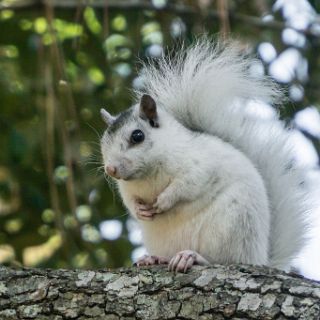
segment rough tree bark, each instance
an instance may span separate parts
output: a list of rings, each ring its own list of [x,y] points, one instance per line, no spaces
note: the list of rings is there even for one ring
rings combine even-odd
[[[80,319],[128,319],[227,319],[320,319],[320,283],[308,280],[294,274],[287,274],[277,270],[264,267],[242,266],[222,266],[218,265],[210,267],[194,267],[188,274],[175,274],[167,271],[165,267],[116,269],[95,271],[73,270],[10,269],[0,266],[0,319],[40,319],[45,320]]]

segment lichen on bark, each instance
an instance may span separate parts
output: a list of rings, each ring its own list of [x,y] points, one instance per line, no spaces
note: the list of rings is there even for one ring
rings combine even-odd
[[[167,270],[164,265],[150,268],[132,268],[112,270],[70,270],[12,269],[0,267],[0,319],[39,319],[43,320],[86,319],[98,320],[143,319],[153,320],[162,319],[268,319],[320,319],[320,283],[305,279],[300,276],[265,267],[236,265],[226,266],[217,265],[209,267],[195,267],[186,274],[175,274]]]

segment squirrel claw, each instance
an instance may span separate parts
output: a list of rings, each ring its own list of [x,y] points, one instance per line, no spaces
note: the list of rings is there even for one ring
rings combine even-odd
[[[145,255],[138,259],[136,263],[134,263],[134,265],[139,267],[142,266],[156,265],[163,264],[168,264],[169,260],[170,259],[165,258],[165,257]]]
[[[169,265],[168,267],[169,271],[181,272],[186,273],[192,266],[196,264],[201,265],[209,265],[209,263],[206,259],[196,252],[191,250],[185,250],[179,252],[170,260]]]
[[[139,204],[136,206],[139,210],[140,211],[149,211],[153,209],[153,206],[148,204]]]
[[[179,252],[170,260],[168,268],[171,271],[182,272],[184,273],[194,265],[196,261],[196,256],[197,254],[193,251],[189,250],[185,250]]]
[[[137,219],[138,218],[142,220],[153,220],[153,218],[155,214],[155,212],[153,211],[144,211],[136,210]]]

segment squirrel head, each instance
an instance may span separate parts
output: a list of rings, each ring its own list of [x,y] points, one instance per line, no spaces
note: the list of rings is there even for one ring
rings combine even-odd
[[[164,118],[170,116],[163,111],[158,109],[155,101],[150,95],[144,94],[141,98],[140,103],[132,107],[116,116],[112,115],[104,109],[101,109],[101,116],[108,126],[101,140],[101,149],[106,173],[112,177],[117,179],[130,180],[143,178],[149,174],[155,167],[159,160],[159,152],[155,152],[154,142],[159,140],[168,139],[162,125]]]

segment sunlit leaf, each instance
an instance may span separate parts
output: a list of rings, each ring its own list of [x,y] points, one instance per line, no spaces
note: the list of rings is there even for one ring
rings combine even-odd
[[[87,241],[88,242],[97,243],[101,241],[101,237],[99,231],[93,226],[89,224],[84,224],[81,229],[81,233],[83,240]]]
[[[19,56],[19,51],[17,47],[13,45],[7,45],[5,46],[1,46],[0,49],[0,57],[3,56],[9,58],[15,58]]]
[[[141,33],[143,38],[143,42],[146,44],[163,44],[163,35],[161,31],[160,23],[152,21],[154,22],[149,22],[143,25],[143,26],[141,29]]]
[[[34,28],[37,33],[42,34],[46,31],[48,26],[47,27],[47,22],[45,18],[44,17],[40,17],[36,19],[35,18],[34,24]]]
[[[41,217],[42,217],[43,222],[48,223],[50,223],[54,221],[55,217],[55,212],[51,209],[47,208],[49,209],[45,209],[42,213]]]
[[[81,205],[77,207],[76,211],[76,215],[77,219],[81,222],[86,222],[90,221],[90,220],[92,216],[91,208],[89,206],[85,205]]]
[[[84,19],[90,31],[95,34],[99,34],[101,32],[102,28],[100,23],[96,17],[95,12],[92,7],[86,7],[84,11]]]
[[[0,264],[7,263],[15,259],[15,251],[13,247],[11,245],[7,244],[3,244],[1,245],[0,246]]]
[[[39,236],[40,234],[43,237],[48,237],[50,234],[52,229],[47,225],[41,225],[38,229]]]
[[[153,32],[157,32],[161,30],[160,24],[158,22],[152,21],[154,22],[149,22],[144,24],[141,29],[141,32],[142,36],[145,36]]]
[[[19,25],[22,30],[29,30],[31,29],[33,25],[32,21],[26,19],[22,19],[19,21]]]
[[[128,38],[120,34],[112,34],[105,40],[104,44],[104,48],[107,54],[107,58],[110,60],[122,59],[123,60],[129,59],[132,53],[130,48],[131,44]]]
[[[60,183],[64,183],[66,181],[70,174],[69,169],[65,166],[59,166],[55,169],[54,173],[54,177],[56,182]]]
[[[0,20],[7,20],[13,17],[14,15],[14,11],[12,10],[7,9],[0,11]]]
[[[77,222],[75,217],[72,215],[69,214],[65,216],[64,219],[63,224],[64,222],[64,227],[67,229],[72,229],[76,227],[77,226]]]
[[[19,232],[23,225],[23,223],[21,219],[19,218],[15,218],[17,219],[11,219],[6,222],[4,226],[5,229],[8,233],[13,234]]]
[[[60,234],[56,234],[56,235],[51,236],[48,241],[40,245],[36,246],[32,246],[28,247],[23,250],[23,262],[25,266],[33,267],[38,265],[46,261],[61,247],[62,243],[62,238]]]
[[[54,19],[54,20],[53,24],[56,31],[57,31],[57,35],[60,40],[63,41],[66,39],[75,38],[81,36],[83,33],[83,28],[80,24],[68,22],[60,19]]]
[[[72,260],[72,265],[77,268],[82,268],[86,266],[88,264],[89,260],[89,256],[87,252],[82,252],[75,255]]]
[[[92,67],[88,70],[88,74],[90,79],[95,85],[99,85],[103,84],[105,80],[104,75],[101,70],[96,67]]]
[[[112,27],[114,30],[119,32],[124,31],[127,27],[127,22],[125,16],[121,15],[117,15],[116,17],[112,19],[112,24],[111,22]]]
[[[143,38],[143,42],[146,44],[162,44],[163,42],[163,35],[161,31],[155,31],[153,32],[147,33]]]
[[[54,39],[54,38],[51,33],[47,32],[43,34],[42,39],[44,45],[51,45],[53,43]]]

